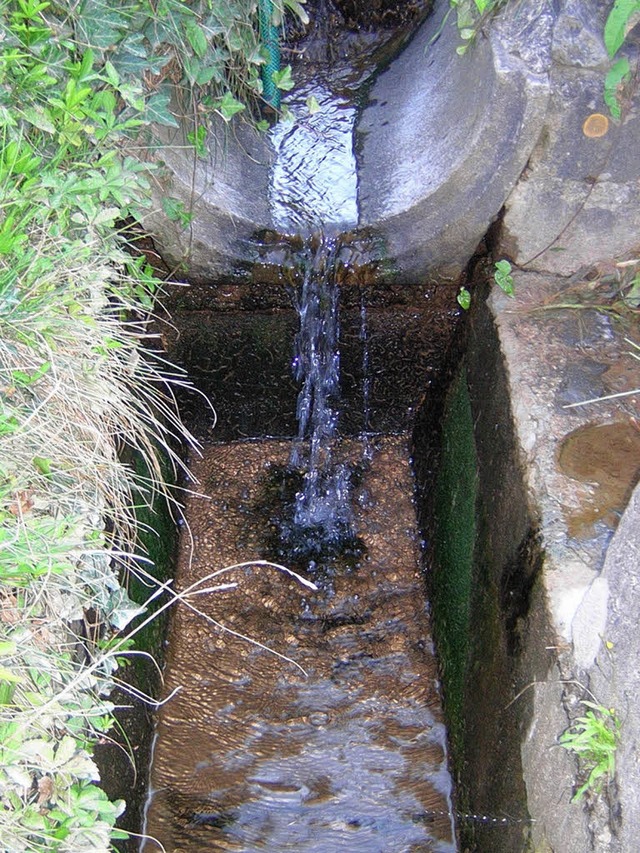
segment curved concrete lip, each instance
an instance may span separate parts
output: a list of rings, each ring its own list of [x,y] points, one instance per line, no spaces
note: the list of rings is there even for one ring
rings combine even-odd
[[[449,0],[439,0],[433,13],[406,48],[377,79],[359,119],[354,141],[358,165],[359,197],[359,227],[380,238],[380,253],[391,262],[391,277],[411,283],[427,276],[454,277],[461,272],[522,172],[539,135],[549,91],[546,71],[553,17],[543,0],[530,4],[535,10],[508,12],[493,24],[488,36],[480,35],[464,57],[455,53],[460,42],[452,16],[436,38]],[[158,247],[170,266],[193,281],[209,281],[228,276],[245,275],[258,258],[255,234],[274,227],[268,199],[273,153],[266,138],[245,126],[226,126],[220,122],[207,160],[195,159],[182,130],[159,133],[164,177],[156,182],[154,210],[145,216],[145,226],[156,236]],[[162,214],[162,197],[177,197],[194,216],[186,230]]]

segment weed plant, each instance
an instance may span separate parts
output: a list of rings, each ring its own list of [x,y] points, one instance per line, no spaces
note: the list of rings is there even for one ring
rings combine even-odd
[[[190,440],[176,414],[170,387],[184,378],[151,351],[146,322],[161,285],[142,258],[133,259],[116,224],[138,214],[148,194],[148,167],[130,154],[144,145],[144,131],[153,123],[177,125],[171,99],[176,89],[198,118],[192,128],[194,147],[204,144],[208,116],[215,111],[227,121],[261,93],[260,67],[264,59],[254,23],[255,4],[231,0],[221,3],[174,0],[85,0],[54,3],[43,0],[0,0],[0,851],[106,852],[119,833],[112,828],[125,803],[111,803],[100,788],[91,750],[97,738],[109,737],[114,709],[108,698],[117,677],[118,660],[131,644],[126,629],[138,611],[119,581],[124,567],[153,583],[143,558],[134,557],[137,538],[136,504],[152,505],[155,492],[167,492],[159,454],[180,464],[172,449],[177,441]],[[120,460],[125,447],[143,458],[142,474]],[[299,4],[286,0],[284,4],[303,14]]]
[[[583,775],[587,778],[574,794],[573,802],[579,801],[589,792],[599,792],[605,779],[612,780],[615,772],[615,755],[619,739],[620,723],[614,710],[584,699],[583,704],[587,709],[584,715],[578,718],[559,738],[559,744],[577,756]]]

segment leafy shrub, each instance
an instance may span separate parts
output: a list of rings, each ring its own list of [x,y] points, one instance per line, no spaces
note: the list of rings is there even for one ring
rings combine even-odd
[[[146,319],[161,285],[143,260],[131,257],[117,225],[138,212],[148,192],[148,167],[129,153],[142,143],[145,129],[152,122],[175,126],[174,93],[178,92],[178,107],[195,115],[192,143],[197,151],[205,145],[207,116],[215,111],[228,120],[260,96],[262,55],[252,4],[235,0],[216,3],[175,0],[89,0],[55,3],[44,0],[6,0],[0,7],[0,847],[8,851],[107,851],[114,836],[113,825],[124,804],[110,802],[97,786],[98,772],[91,756],[94,740],[106,736],[114,720],[108,696],[117,678],[118,654],[128,647],[128,638],[119,634],[138,611],[118,581],[122,566],[143,574],[143,565],[131,556],[136,540],[136,503],[152,503],[154,490],[165,489],[158,452],[170,455],[174,439],[188,440],[174,410],[168,383],[183,380],[146,350]],[[125,445],[143,455],[145,477],[119,460]]]

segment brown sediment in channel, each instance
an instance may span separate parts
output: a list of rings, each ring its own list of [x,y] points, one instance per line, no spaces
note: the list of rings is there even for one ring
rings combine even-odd
[[[254,566],[234,569],[203,585],[236,584],[231,588],[188,598],[203,616],[180,604],[173,617],[165,677],[166,695],[180,688],[159,712],[146,831],[160,841],[168,853],[206,851],[352,851],[409,853],[455,850],[446,745],[436,667],[420,571],[419,546],[406,437],[374,439],[373,458],[358,487],[354,511],[355,529],[367,548],[358,569],[339,571],[315,593],[278,569]],[[186,509],[190,530],[183,533],[177,584],[181,590],[217,569],[260,557],[264,523],[254,512],[273,465],[287,465],[292,443],[271,440],[211,446],[192,469],[210,499],[190,496]],[[343,442],[339,451],[355,462],[362,458],[362,443],[352,440]],[[147,841],[143,853],[163,849],[155,842]],[[216,623],[252,639],[253,643],[220,629]],[[275,656],[256,642],[289,659]]]

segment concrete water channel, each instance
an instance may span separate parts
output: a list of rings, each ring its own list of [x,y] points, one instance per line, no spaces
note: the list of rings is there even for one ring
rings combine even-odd
[[[460,38],[442,0],[423,24],[427,4],[385,3],[407,27],[375,34],[362,25],[363,3],[317,3],[330,13],[326,27],[305,33],[293,45],[303,58],[299,106],[313,93],[320,110],[298,121],[304,155],[295,161],[293,193],[286,165],[287,132],[270,141],[247,130],[214,133],[209,161],[185,162],[180,141],[162,136],[166,192],[183,199],[195,215],[188,234],[153,213],[147,222],[169,267],[185,264],[191,287],[170,290],[164,345],[216,407],[218,425],[195,399],[184,403],[185,416],[204,443],[203,458],[192,462],[202,496],[187,500],[191,533],[183,529],[177,584],[182,590],[225,566],[280,556],[272,534],[282,519],[266,498],[295,492],[300,481],[286,471],[297,436],[297,384],[291,368],[300,316],[294,310],[306,240],[320,223],[339,241],[335,265],[340,304],[341,420],[333,442],[337,458],[351,471],[354,529],[361,541],[347,565],[320,571],[301,560],[288,566],[319,587],[312,590],[286,572],[260,565],[238,567],[201,583],[225,588],[200,594],[195,587],[174,613],[165,675],[167,692],[182,687],[159,711],[146,828],[170,850],[340,850],[395,851],[468,849],[488,853],[635,853],[639,829],[637,743],[637,590],[637,495],[624,510],[637,480],[637,327],[598,307],[608,287],[623,291],[637,269],[640,206],[637,87],[631,90],[624,117],[596,139],[584,132],[589,116],[603,112],[602,80],[608,61],[602,41],[605,5],[597,0],[513,3],[481,32],[465,58],[455,54]],[[585,771],[556,741],[592,698],[623,710],[617,775],[579,804],[571,801]],[[369,80],[328,73],[325,58],[370,52],[385,70]],[[325,161],[334,179],[310,185],[308,171],[333,114],[355,142],[334,139]],[[513,261],[517,300],[489,291],[490,256]],[[475,292],[465,320],[454,298],[462,281]],[[614,394],[627,395],[583,407],[577,403]],[[315,215],[299,204],[308,191]]]
[[[425,286],[373,297],[375,273],[366,284],[365,241],[340,237],[357,225],[359,201],[354,144],[355,97],[362,84],[362,71],[332,76],[330,66],[296,89],[287,104],[295,120],[276,125],[270,139],[276,153],[269,193],[274,223],[285,262],[275,271],[277,299],[269,305],[268,288],[258,281],[250,292],[262,311],[240,311],[232,286],[209,285],[201,310],[172,310],[177,336],[166,344],[217,409],[218,419],[200,460],[192,460],[191,472],[199,494],[187,499],[175,587],[184,598],[170,625],[165,679],[168,700],[158,717],[142,850],[333,851],[453,851],[457,849],[451,776],[439,676],[421,566],[421,543],[407,429],[452,341],[459,313],[449,290]],[[228,304],[216,315],[214,292]],[[425,341],[425,352],[413,352],[418,341]]]
[[[185,509],[191,532],[183,543],[178,569],[178,588],[192,590],[175,615],[170,633],[165,688],[179,691],[159,713],[146,831],[170,851],[236,850],[241,851],[456,851],[450,777],[438,675],[420,565],[420,547],[405,436],[371,439],[371,458],[357,488],[353,521],[364,548],[357,565],[341,566],[339,559],[329,577],[299,567],[312,588],[280,569],[245,563],[261,553],[269,528],[260,530],[258,505],[275,467],[289,464],[290,442],[271,440],[212,445],[192,470],[211,500],[193,496]],[[344,442],[340,450],[358,463],[362,458],[362,442]],[[210,578],[214,566],[244,565]],[[163,849],[149,840],[143,851]]]

